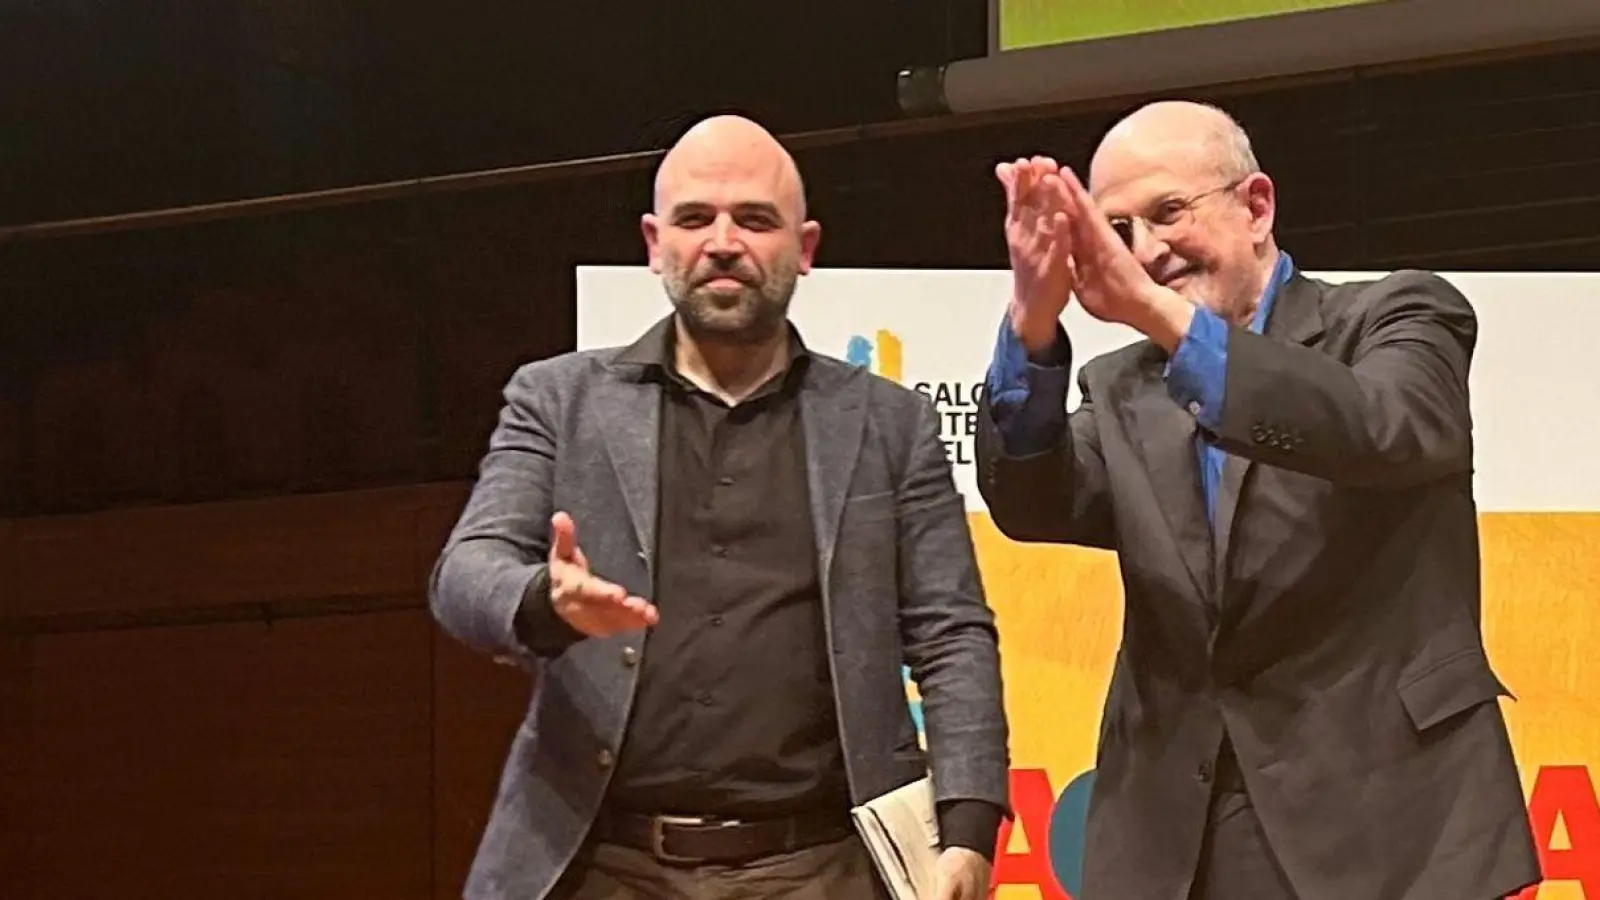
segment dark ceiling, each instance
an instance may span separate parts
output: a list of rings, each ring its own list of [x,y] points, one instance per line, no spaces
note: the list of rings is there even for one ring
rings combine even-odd
[[[465,0],[452,4],[397,0],[0,0],[0,224],[37,222],[655,148],[670,140],[686,119],[717,110],[745,110],[781,133],[895,119],[894,75],[902,66],[980,55],[985,49],[985,0],[806,0],[558,3],[551,0]]]

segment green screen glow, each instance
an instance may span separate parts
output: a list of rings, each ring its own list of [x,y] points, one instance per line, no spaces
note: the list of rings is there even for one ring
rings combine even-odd
[[[999,4],[999,49],[1007,50],[1112,37],[1321,9],[1361,5],[1381,0],[996,0]]]

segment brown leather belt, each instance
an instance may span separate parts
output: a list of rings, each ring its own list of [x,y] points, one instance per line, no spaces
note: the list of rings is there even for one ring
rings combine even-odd
[[[854,832],[846,813],[838,812],[749,821],[682,816],[654,816],[623,813],[602,813],[591,835],[597,840],[648,852],[661,862],[682,865],[737,862],[804,849],[844,839]]]

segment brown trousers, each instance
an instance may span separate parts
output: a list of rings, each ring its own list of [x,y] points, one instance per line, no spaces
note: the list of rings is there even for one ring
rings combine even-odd
[[[842,841],[734,865],[681,866],[663,863],[644,851],[600,842],[586,846],[552,891],[547,900],[777,900],[888,900],[888,896],[860,839],[853,836]]]

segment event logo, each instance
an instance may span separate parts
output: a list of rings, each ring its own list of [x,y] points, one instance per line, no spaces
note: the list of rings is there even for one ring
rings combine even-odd
[[[869,339],[861,335],[853,335],[849,340],[846,351],[846,360],[851,364],[863,367],[897,383],[903,383],[903,345],[899,337],[890,331],[881,329],[876,332],[876,339]]]
[[[897,383],[904,384],[932,400],[939,417],[940,436],[950,461],[955,466],[971,466],[975,461],[973,443],[977,431],[979,403],[983,387],[981,381],[917,381],[907,384],[904,374],[904,344],[893,331],[878,329],[872,339],[859,334],[850,336],[846,349],[846,359],[849,363],[863,367]]]

